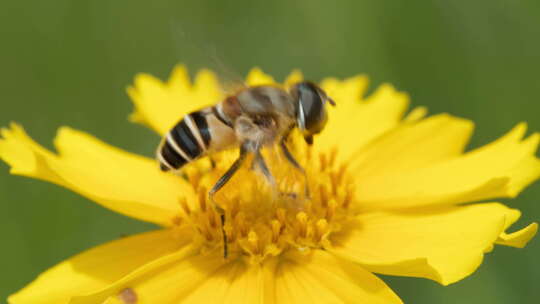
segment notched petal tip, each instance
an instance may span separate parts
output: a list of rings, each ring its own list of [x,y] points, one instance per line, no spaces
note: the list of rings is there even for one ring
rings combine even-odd
[[[527,122],[519,122],[513,129],[512,127],[511,131],[507,134],[511,137],[516,139],[517,140],[523,138],[528,128],[528,126]]]
[[[274,84],[276,83],[273,77],[263,72],[263,70],[258,67],[256,67],[251,69],[246,77],[246,84],[250,86],[264,85],[269,84]]]
[[[215,102],[217,103],[219,98],[221,97],[222,88],[217,75],[212,71],[208,69],[201,69],[196,73],[193,88],[194,92],[204,92],[206,95],[210,92],[215,95]]]
[[[409,104],[410,100],[409,94],[403,91],[399,91],[392,85],[388,83],[383,83],[366,99],[366,103],[374,100],[385,99],[398,99]]]
[[[141,113],[137,112],[133,112],[128,115],[128,121],[133,123],[146,124],[146,120]]]
[[[427,107],[419,106],[420,107],[416,107],[409,112],[404,119],[405,122],[416,122],[422,119],[428,114],[428,110]]]
[[[519,248],[524,248],[531,239],[536,235],[538,228],[538,223],[535,222],[530,224],[526,227],[517,231],[510,233],[503,232],[499,237],[496,242],[496,244]]]
[[[387,174],[373,174],[368,180],[362,180],[359,184],[362,188],[362,203],[365,208],[391,209],[416,207],[424,205],[433,205],[465,203],[498,198],[514,198],[529,185],[540,177],[540,160],[535,156],[540,140],[540,136],[536,133],[524,139],[526,131],[526,123],[520,123],[507,133],[498,139],[486,145],[444,161],[439,162],[425,167],[412,168],[408,172]],[[471,133],[473,124],[468,122]]]
[[[218,102],[222,97],[222,89],[216,76],[212,71],[204,69],[198,72],[193,83],[190,78],[187,68],[183,65],[179,65],[172,71],[168,81],[164,82],[155,77],[148,74],[138,74],[135,78],[133,86],[128,87],[127,92],[135,107],[134,113],[130,114],[130,121],[144,124],[163,136],[175,123],[188,113]]]
[[[505,216],[505,223],[503,228],[500,234],[494,244],[520,248],[524,248],[529,241],[534,237],[537,232],[538,228],[538,224],[534,222],[525,227],[521,229],[511,233],[507,233],[506,230],[516,222],[521,216],[521,212],[516,209],[511,209],[509,207]]]
[[[482,263],[484,254],[492,249],[494,244],[514,246],[523,245],[536,233],[537,226],[535,222],[526,228],[511,234],[504,233],[507,227],[518,219],[520,212],[498,203],[485,203],[463,206],[444,206],[403,211],[368,213],[359,215],[356,222],[351,223],[352,228],[345,232],[332,236],[331,240],[333,247],[328,248],[328,251],[361,264],[370,271],[390,275],[422,277],[434,280],[443,285],[452,284],[472,274]]]
[[[49,157],[53,154],[40,146],[31,138],[27,134],[22,126],[16,123],[12,122],[9,128],[3,128],[1,132],[2,138],[0,138],[0,158],[10,166],[10,173],[15,175],[30,176],[36,176],[40,179],[46,180],[55,183],[59,182],[58,177],[51,171],[47,167],[43,165],[43,157]]]
[[[144,90],[150,88],[162,88],[163,84],[160,79],[156,77],[151,74],[145,73],[139,73],[135,75],[134,80],[134,87],[139,90]]]
[[[505,197],[514,198],[520,194],[525,188],[540,177],[540,160],[536,156],[540,140],[540,133],[534,133],[526,138],[527,126],[526,122],[521,122],[504,135],[495,141],[485,146],[472,151],[469,154],[477,157],[485,155],[484,159],[492,163],[490,168],[497,168],[502,167],[499,171],[500,176],[506,176],[509,180],[505,188],[504,194],[497,197]],[[497,196],[490,196],[489,198],[493,198]]]
[[[129,114],[128,119],[131,122],[144,124],[145,119],[144,118],[143,114],[139,111],[135,102],[135,100],[139,99],[140,97],[137,90],[134,86],[130,86],[126,87],[126,93],[129,97],[135,104],[133,105],[135,106],[131,113]]]
[[[10,129],[4,129],[0,141],[0,158],[10,165],[12,173],[43,180],[65,187],[117,212],[136,218],[165,226],[171,226],[171,219],[175,217],[180,209],[177,203],[178,197],[188,197],[193,194],[192,189],[186,182],[173,176],[167,175],[161,172],[156,161],[118,149],[102,142],[90,135],[67,127],[60,128],[54,141],[58,154],[53,153],[41,146],[28,136],[19,125],[13,124]]]
[[[516,151],[516,154],[521,152],[522,158],[509,170],[508,174],[512,179],[508,187],[508,197],[513,198],[517,197],[525,188],[540,178],[540,159],[536,155],[540,141],[540,133],[535,133],[530,136],[518,142],[519,147]]]
[[[191,85],[191,81],[189,75],[189,73],[187,67],[183,64],[177,64],[173,69],[170,74],[168,82],[169,85],[180,85],[188,87],[192,86]]]
[[[333,78],[322,79],[321,87],[328,95],[336,101],[337,106],[328,108],[330,118],[323,132],[317,137],[317,143],[314,147],[320,151],[324,151],[334,146],[339,146],[339,157],[343,162],[351,163],[362,149],[384,134],[400,124],[409,104],[408,97],[402,93],[398,92],[389,85],[384,85],[378,88],[371,95],[364,97],[368,87],[369,79],[364,75],[358,75],[344,80]],[[351,130],[361,130],[351,137]]]
[[[332,98],[336,101],[337,105],[341,107],[345,104],[358,104],[362,103],[369,84],[369,78],[365,75],[360,74],[342,80],[334,77],[330,77],[323,79],[320,83],[321,88]]]
[[[296,83],[300,82],[305,79],[304,78],[303,73],[298,69],[293,69],[284,81],[284,85],[287,87],[288,87]]]

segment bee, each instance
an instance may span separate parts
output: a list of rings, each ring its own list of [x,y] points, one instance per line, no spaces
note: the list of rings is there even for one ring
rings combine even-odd
[[[164,136],[157,150],[157,156],[162,171],[174,171],[199,158],[216,152],[239,147],[240,155],[209,191],[209,197],[221,219],[224,247],[224,257],[227,258],[227,241],[223,226],[225,222],[225,212],[214,200],[214,195],[226,184],[242,165],[250,154],[253,156],[253,168],[259,170],[270,184],[275,185],[275,181],[261,153],[262,148],[277,144],[288,162],[305,176],[305,171],[287,148],[286,142],[288,137],[296,127],[300,132],[308,145],[313,144],[313,136],[321,132],[327,121],[327,114],[325,106],[327,102],[334,106],[335,102],[318,86],[312,82],[304,81],[293,84],[288,90],[276,86],[266,85],[248,87],[232,95],[227,96],[224,100],[217,104],[186,115]]]

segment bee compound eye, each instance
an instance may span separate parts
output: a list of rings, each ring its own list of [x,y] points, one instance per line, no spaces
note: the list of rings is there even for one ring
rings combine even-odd
[[[303,83],[298,86],[298,91],[299,107],[300,107],[298,115],[302,115],[298,118],[303,122],[305,130],[312,131],[317,131],[325,121],[324,103],[316,87],[308,83]]]

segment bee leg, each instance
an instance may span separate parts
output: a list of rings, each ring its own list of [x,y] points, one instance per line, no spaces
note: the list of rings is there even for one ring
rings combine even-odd
[[[272,175],[259,149],[255,152],[254,165],[258,167],[268,182],[272,187],[276,187],[276,184],[275,179]]]
[[[289,162],[291,164],[298,170],[303,174],[305,182],[305,194],[307,198],[310,198],[310,191],[308,183],[307,175],[304,168],[299,164],[288,149],[286,145],[286,137],[283,137],[280,142],[280,146],[282,150],[285,157]]]
[[[267,166],[262,154],[261,155],[259,151],[257,152],[256,152],[253,165],[254,165],[254,169],[259,169],[262,173],[271,187],[277,190],[278,190],[277,184],[274,177],[273,176]],[[278,194],[282,195],[287,196],[291,198],[296,199],[297,195],[296,193],[290,192],[281,192]]]
[[[238,158],[216,183],[209,192],[209,198],[215,209],[220,215],[221,223],[221,227],[223,240],[224,254],[224,258],[227,258],[228,252],[228,248],[227,237],[226,233],[224,229],[225,221],[225,210],[216,203],[214,199],[214,195],[225,185],[241,166],[245,160],[247,155],[247,149],[242,145],[240,149],[240,154]]]

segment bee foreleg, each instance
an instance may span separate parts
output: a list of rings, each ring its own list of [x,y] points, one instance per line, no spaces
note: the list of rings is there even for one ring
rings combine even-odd
[[[305,194],[308,199],[310,196],[310,191],[308,182],[307,175],[304,168],[299,164],[288,149],[286,145],[286,137],[283,137],[280,142],[280,146],[282,150],[285,157],[289,162],[291,164],[298,170],[303,174],[305,182]]]
[[[216,211],[220,214],[222,235],[223,239],[224,253],[224,258],[227,258],[228,253],[227,238],[226,233],[224,229],[225,221],[225,210],[214,201],[214,195],[225,185],[241,166],[245,160],[248,153],[248,151],[243,144],[240,149],[240,154],[238,158],[216,183],[209,192],[210,201],[213,205]]]

